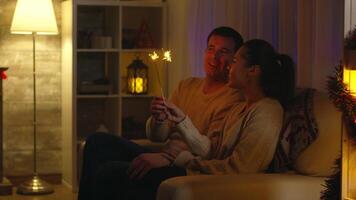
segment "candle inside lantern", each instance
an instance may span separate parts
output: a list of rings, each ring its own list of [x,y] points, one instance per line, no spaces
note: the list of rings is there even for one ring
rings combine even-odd
[[[139,77],[134,79],[135,83],[134,82],[135,88],[135,92],[138,93],[142,93],[143,91],[143,79]]]
[[[144,79],[140,77],[136,77],[138,78],[133,78],[129,80],[131,81],[130,86],[131,88],[130,89],[131,93],[135,94],[139,94],[144,92]]]

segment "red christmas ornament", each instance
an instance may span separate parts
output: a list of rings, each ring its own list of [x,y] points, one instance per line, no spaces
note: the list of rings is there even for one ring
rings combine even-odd
[[[7,76],[3,70],[1,73],[1,77],[3,80],[7,79]]]

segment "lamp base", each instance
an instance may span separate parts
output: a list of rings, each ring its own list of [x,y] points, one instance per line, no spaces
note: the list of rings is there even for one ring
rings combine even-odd
[[[7,178],[3,177],[3,179],[0,183],[0,195],[11,195],[12,193],[12,185],[11,183]]]
[[[17,192],[17,193],[25,195],[48,194],[53,193],[54,191],[53,187],[48,183],[39,178],[39,176],[35,175],[34,175],[31,180],[29,180],[23,183],[18,187]]]

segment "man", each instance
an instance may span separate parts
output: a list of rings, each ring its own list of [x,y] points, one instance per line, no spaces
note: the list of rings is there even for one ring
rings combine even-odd
[[[231,63],[234,54],[243,43],[242,37],[235,31],[228,27],[218,27],[209,34],[207,41],[207,46],[204,57],[204,69],[206,74],[206,78],[191,78],[181,81],[178,88],[174,92],[170,100],[174,104],[180,108],[184,113],[188,115],[199,132],[204,134],[218,130],[226,113],[232,105],[238,102],[240,97],[237,91],[226,86],[228,79],[228,71],[227,66]],[[172,163],[182,151],[190,149],[180,137],[180,134],[172,130],[171,126],[164,116],[160,116],[161,112],[158,106],[161,101],[165,101],[161,98],[156,98],[152,103],[151,107],[152,117],[148,120],[147,127],[147,137],[153,141],[163,142],[170,139],[163,151],[165,159],[162,159],[162,165],[166,164],[167,159]],[[143,154],[134,160],[133,164],[133,168],[145,168],[142,166],[134,166],[138,162],[142,159],[156,159],[161,160],[162,155],[155,154],[150,156]],[[142,176],[148,170],[149,166],[139,174]]]
[[[111,135],[103,134],[96,134],[88,138],[84,151],[84,158],[83,167],[78,199],[90,199],[90,196],[94,196],[94,199],[142,199],[154,199],[157,188],[162,181],[171,177],[186,175],[185,169],[173,165],[175,160],[179,158],[181,152],[189,150],[190,148],[168,122],[165,115],[161,111],[160,102],[165,100],[161,98],[155,98],[151,105],[152,116],[147,123],[147,137],[154,141],[169,141],[162,152],[153,152],[145,148],[123,139]],[[234,29],[227,27],[218,27],[211,32],[208,37],[204,58],[204,69],[206,74],[206,78],[190,78],[181,82],[171,97],[170,101],[179,107],[185,113],[189,116],[195,126],[202,134],[217,130],[221,127],[223,119],[226,113],[232,106],[240,100],[239,94],[234,90],[226,86],[228,79],[228,65],[232,62],[234,54],[243,43],[242,37]],[[118,183],[112,182],[117,179]]]

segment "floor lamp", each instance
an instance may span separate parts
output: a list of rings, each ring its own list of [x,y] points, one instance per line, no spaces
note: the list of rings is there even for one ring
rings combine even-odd
[[[16,34],[32,34],[33,46],[33,108],[34,106],[33,115],[33,137],[34,141],[33,152],[33,168],[34,172],[33,177],[29,180],[20,185],[17,192],[21,194],[44,194],[51,193],[54,191],[52,186],[40,179],[37,173],[36,159],[36,129],[37,125],[36,116],[36,73],[35,50],[35,39],[36,35],[53,35],[58,34],[58,31],[53,7],[52,0],[18,0],[16,6],[11,26],[11,33]]]

